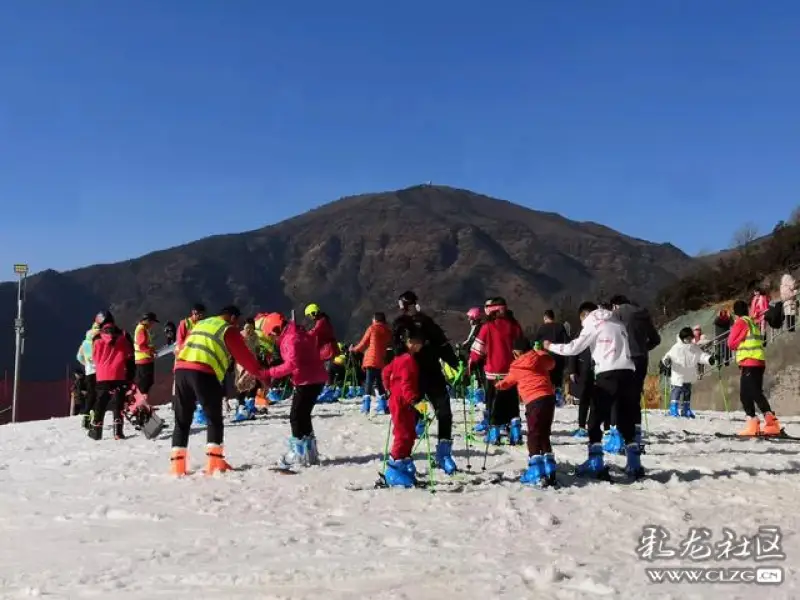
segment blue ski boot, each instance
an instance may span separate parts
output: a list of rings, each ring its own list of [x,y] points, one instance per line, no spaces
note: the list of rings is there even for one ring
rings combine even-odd
[[[303,439],[305,447],[305,451],[308,459],[308,465],[318,465],[320,461],[319,460],[319,456],[316,437],[313,434]]]
[[[486,443],[490,445],[500,445],[501,441],[500,429],[496,426],[490,426],[487,433],[486,438]]]
[[[544,468],[545,470],[544,455],[536,455],[529,457],[528,467],[527,469],[520,478],[520,483],[527,485],[543,485],[545,478]]]
[[[476,433],[485,433],[489,428],[489,422],[488,424],[489,416],[488,411],[483,411],[483,417],[482,421],[476,424],[472,430]]]
[[[586,438],[588,437],[588,433],[586,429],[585,428],[581,428],[579,427],[573,432],[572,436],[576,438]]]
[[[384,475],[384,480],[389,487],[395,487],[412,488],[415,484],[415,477],[410,471],[408,464],[409,462],[413,468],[413,461],[409,458],[398,460],[390,458],[387,463]]]
[[[588,452],[588,459],[576,468],[576,475],[583,477],[591,477],[602,478],[607,477],[608,471],[604,464],[604,457],[602,444],[597,443],[589,445]]]
[[[282,399],[281,391],[277,388],[273,388],[268,391],[267,397],[270,403],[274,404],[281,401]]]
[[[389,414],[388,403],[384,395],[379,395],[377,399],[376,414],[383,415]]]
[[[421,439],[425,435],[426,429],[426,417],[421,416],[417,421],[415,428],[415,432],[417,439]]]
[[[207,420],[202,406],[198,404],[195,411],[193,415],[193,424],[197,426],[207,426]]]
[[[255,398],[245,398],[245,408],[247,412],[249,419],[256,419],[257,411],[255,403]]]
[[[608,433],[608,437],[603,441],[603,448],[605,452],[612,454],[618,454],[624,446],[624,442],[616,427],[612,427]]]
[[[452,440],[439,440],[436,449],[436,465],[444,471],[447,475],[451,475],[456,472],[457,468],[451,454],[452,450]]]
[[[638,479],[644,476],[645,472],[641,464],[640,449],[638,443],[627,444],[626,451],[627,463],[625,469],[626,474],[634,479]]]
[[[544,476],[546,480],[546,485],[551,486],[556,485],[556,475],[557,467],[553,453],[546,453],[544,456]]]
[[[305,439],[298,439],[291,436],[288,441],[289,450],[278,460],[278,468],[286,470],[293,470],[299,467],[309,466],[308,457],[306,445],[307,443]]]
[[[556,388],[555,393],[556,407],[562,407],[565,405],[565,401],[562,389],[560,388]]]
[[[669,412],[669,416],[674,417],[680,417],[679,413],[678,402],[676,401],[671,401],[670,404]]]
[[[360,412],[363,414],[368,415],[370,414],[371,400],[371,396],[367,395],[364,395],[362,400]]]
[[[683,401],[681,405],[680,416],[686,418],[694,419],[696,416],[692,410],[690,405],[690,401]]]
[[[480,403],[485,403],[485,391],[483,388],[479,388],[475,390],[474,395],[474,404],[476,405]]]
[[[511,422],[509,428],[509,445],[520,445],[522,442],[522,431],[521,420],[518,418],[514,418]]]
[[[237,423],[249,420],[250,416],[245,405],[243,404],[239,404],[233,417],[231,420],[233,423]]]

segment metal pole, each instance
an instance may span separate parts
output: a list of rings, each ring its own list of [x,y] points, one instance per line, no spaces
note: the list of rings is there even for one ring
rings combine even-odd
[[[15,321],[15,354],[14,375],[12,397],[12,423],[17,423],[17,408],[18,388],[20,376],[21,361],[21,357],[23,349],[24,327],[23,314],[23,288],[28,270],[28,265],[22,264],[15,264],[14,269],[15,273],[19,276],[17,304],[17,317]]]

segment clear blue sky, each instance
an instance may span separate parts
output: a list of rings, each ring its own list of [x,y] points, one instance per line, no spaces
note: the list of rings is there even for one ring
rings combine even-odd
[[[34,271],[117,261],[217,233],[237,232],[269,224],[345,195],[405,187],[427,180],[474,190],[580,220],[595,220],[640,238],[673,242],[689,253],[726,246],[738,225],[750,219],[767,232],[800,201],[800,36],[800,2],[789,0],[573,0],[566,2],[535,0],[276,1],[268,0],[4,0],[0,10],[0,280],[12,279],[11,263],[27,260]]]

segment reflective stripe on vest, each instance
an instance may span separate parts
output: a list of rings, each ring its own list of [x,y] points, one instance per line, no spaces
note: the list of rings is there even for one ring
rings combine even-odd
[[[135,330],[134,337],[134,341],[135,361],[140,361],[154,358],[153,352],[149,349],[152,345],[152,341],[150,329],[141,324],[138,324]],[[149,348],[145,351],[137,342],[141,328],[145,330],[146,342],[146,347]]]
[[[749,328],[746,338],[738,347],[736,351],[736,360],[738,364],[746,360],[755,360],[765,362],[765,351],[760,329],[758,325],[749,317],[742,317]]]
[[[190,362],[206,365],[212,368],[217,378],[220,382],[224,381],[226,374],[231,363],[231,357],[224,341],[224,334],[231,325],[220,317],[211,317],[196,323],[191,332],[187,337],[183,347],[179,353],[177,361]]]

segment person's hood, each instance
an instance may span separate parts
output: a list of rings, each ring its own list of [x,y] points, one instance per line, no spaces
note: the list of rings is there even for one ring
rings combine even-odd
[[[599,308],[588,314],[585,320],[585,324],[597,325],[602,322],[611,321],[619,321],[616,315],[611,311],[603,308]]]

